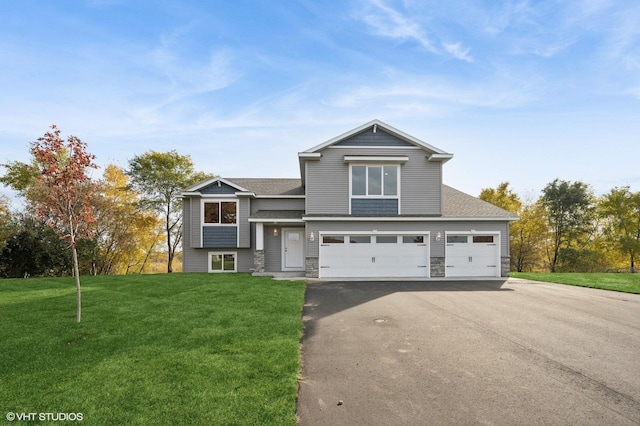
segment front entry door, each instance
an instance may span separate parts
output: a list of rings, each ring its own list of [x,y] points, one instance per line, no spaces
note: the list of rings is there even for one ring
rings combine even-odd
[[[282,234],[282,271],[299,271],[304,270],[304,253],[305,233],[304,228],[284,228]]]

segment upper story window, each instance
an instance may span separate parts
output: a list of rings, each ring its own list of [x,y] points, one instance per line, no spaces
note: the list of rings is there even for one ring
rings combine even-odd
[[[204,224],[236,224],[237,216],[237,203],[233,201],[208,201],[204,203]]]
[[[378,197],[396,197],[398,194],[398,174],[399,165],[353,165],[351,168],[351,196]]]

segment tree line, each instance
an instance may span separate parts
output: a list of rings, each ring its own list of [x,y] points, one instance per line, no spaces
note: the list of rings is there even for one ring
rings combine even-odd
[[[600,197],[596,197],[591,186],[583,182],[556,179],[546,185],[537,199],[523,201],[509,186],[509,182],[503,182],[496,188],[486,188],[482,190],[479,198],[518,215],[520,219],[510,224],[511,270],[521,272],[537,271],[566,272],[636,272],[636,261],[640,252],[640,192],[632,192],[629,186],[616,187]]]
[[[24,203],[20,209],[11,208],[10,199],[0,197],[0,277],[61,276],[79,275],[95,274],[127,274],[148,272],[157,258],[164,257],[167,272],[173,272],[173,264],[182,240],[182,209],[180,200],[175,197],[177,191],[212,176],[195,170],[191,157],[173,151],[165,152],[148,151],[129,160],[126,168],[107,164],[100,178],[94,179],[89,171],[96,168],[93,155],[87,152],[87,145],[73,135],[63,139],[55,124],[44,136],[30,144],[30,162],[13,161],[3,164],[4,172],[0,177],[0,182],[15,191]]]

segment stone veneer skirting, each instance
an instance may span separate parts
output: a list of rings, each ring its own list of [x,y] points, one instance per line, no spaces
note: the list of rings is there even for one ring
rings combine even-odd
[[[305,261],[305,268],[306,272],[305,276],[308,278],[318,278],[319,276],[319,267],[318,258],[316,257],[307,257]]]
[[[510,257],[502,257],[501,260],[501,276],[504,277],[509,277],[510,275]]]

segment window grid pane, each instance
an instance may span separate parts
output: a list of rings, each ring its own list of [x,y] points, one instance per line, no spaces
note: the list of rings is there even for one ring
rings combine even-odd
[[[366,195],[366,166],[352,166],[352,195]]]
[[[371,243],[371,237],[369,236],[350,236],[350,242],[351,244],[360,243]]]
[[[226,224],[236,224],[236,202],[222,202],[222,218],[221,223]]]
[[[215,224],[219,223],[219,203],[204,203],[204,223],[211,224],[211,223]]]
[[[420,244],[424,243],[424,236],[419,235],[421,236],[403,236],[403,243],[406,244]]]
[[[223,267],[222,256],[217,254],[213,254],[212,256],[211,254],[211,270],[214,271],[222,271]]]
[[[384,166],[383,170],[384,172],[384,195],[386,196],[393,195],[397,195],[397,166]]]
[[[382,195],[382,167],[368,167],[368,195]]]
[[[223,259],[224,257],[223,270],[226,271],[234,271],[235,269],[235,255],[233,254],[224,254]]]

